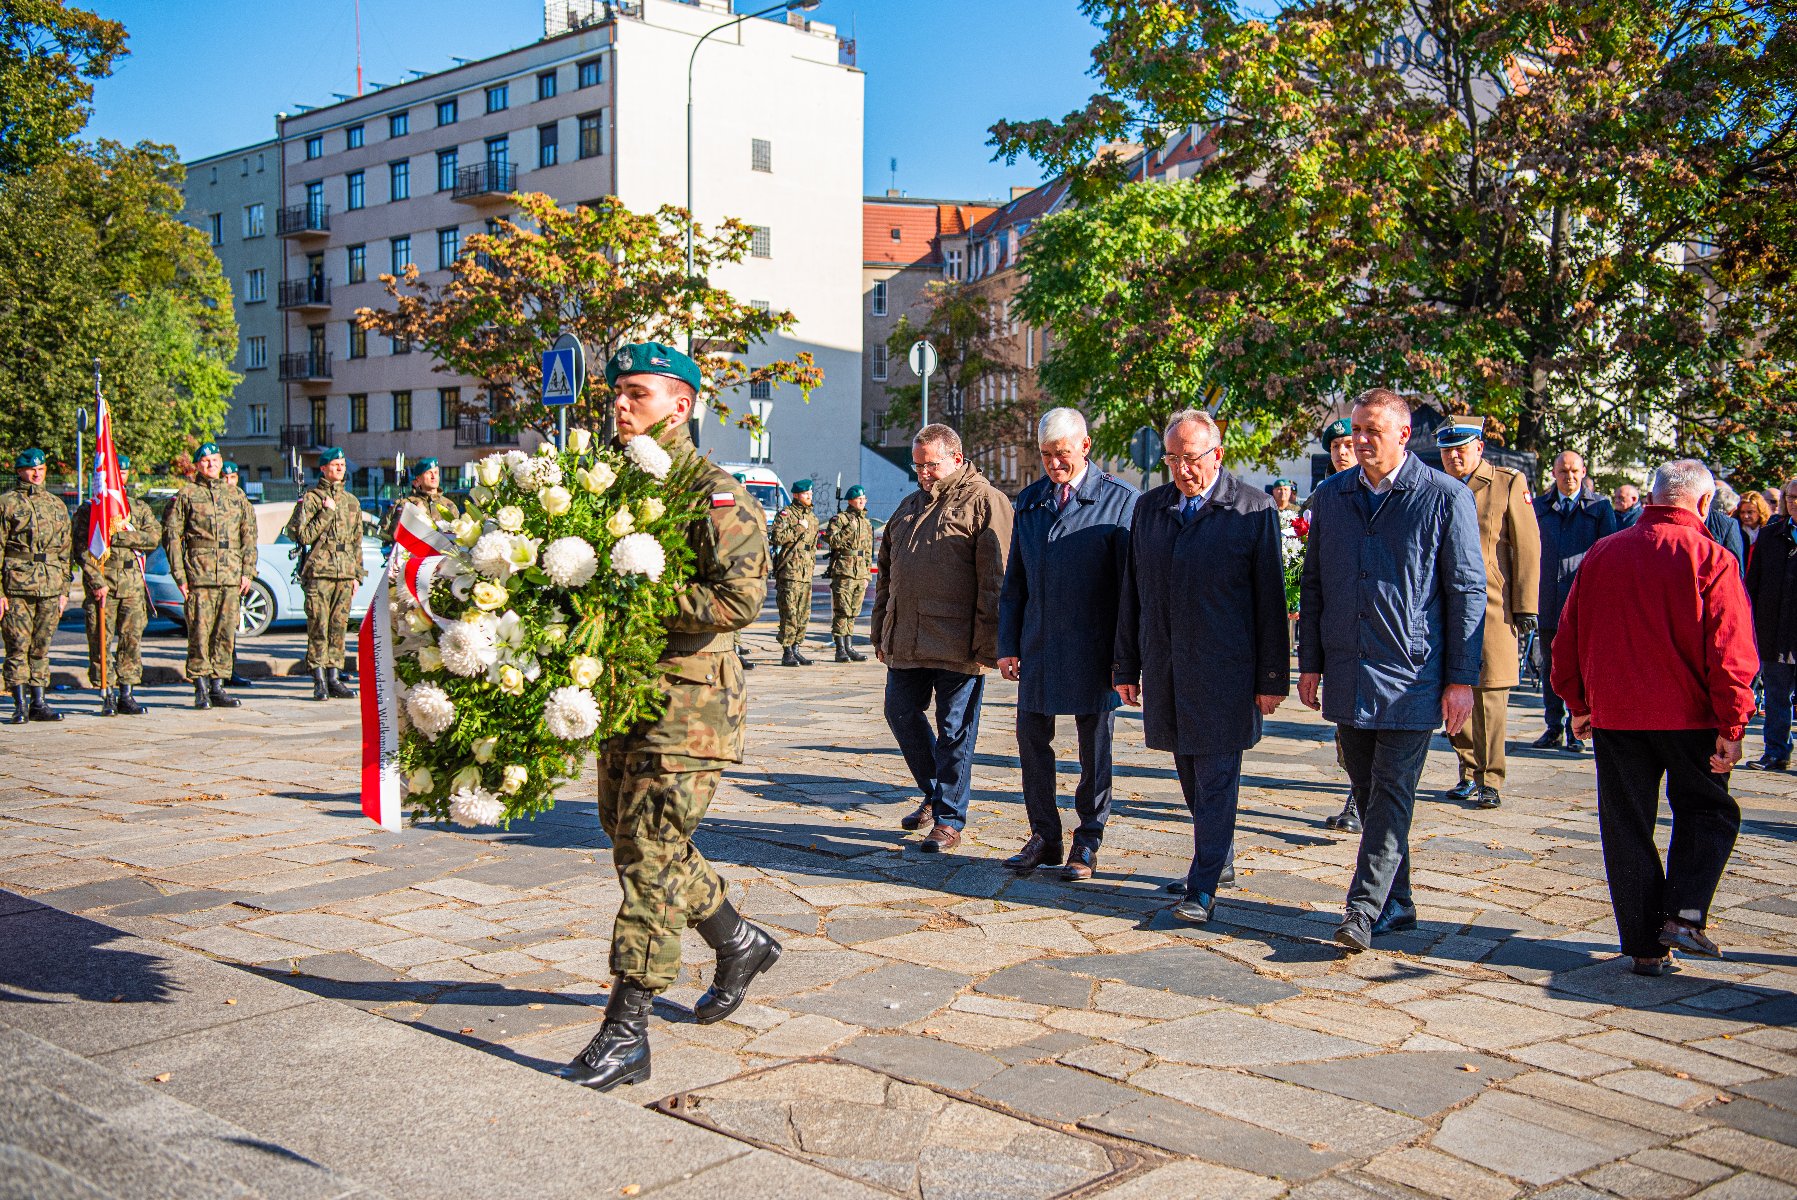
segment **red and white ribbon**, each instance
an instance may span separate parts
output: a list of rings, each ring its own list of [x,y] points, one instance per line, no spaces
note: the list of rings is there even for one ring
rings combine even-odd
[[[364,814],[388,831],[399,833],[404,790],[398,765],[397,678],[393,666],[389,576],[382,574],[361,625],[357,657],[362,728],[361,803]]]

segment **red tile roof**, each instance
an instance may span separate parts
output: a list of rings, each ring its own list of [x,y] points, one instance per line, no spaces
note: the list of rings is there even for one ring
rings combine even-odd
[[[863,236],[863,263],[880,265],[925,266],[940,264],[939,235],[962,233],[973,223],[995,210],[989,206],[942,202],[868,199],[864,201]]]

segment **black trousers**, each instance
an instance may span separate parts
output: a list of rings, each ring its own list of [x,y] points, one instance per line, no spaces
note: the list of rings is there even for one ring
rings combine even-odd
[[[1075,715],[1080,773],[1073,797],[1079,821],[1072,845],[1097,851],[1101,842],[1113,795],[1113,763],[1114,709],[1099,713]],[[1057,776],[1052,742],[1057,716],[1018,709],[1015,720],[1025,807],[1031,831],[1057,847],[1064,842],[1057,801]]]
[[[1538,630],[1537,639],[1541,660],[1541,682],[1546,726],[1550,730],[1564,730],[1570,737],[1570,726],[1569,715],[1563,700],[1554,690],[1551,683],[1555,629],[1543,627]]]
[[[1346,900],[1346,909],[1363,913],[1369,921],[1377,921],[1388,907],[1413,907],[1408,838],[1414,811],[1416,791],[1433,731],[1366,729],[1338,724],[1337,739],[1355,794],[1361,797],[1363,826],[1355,869]]]
[[[1665,953],[1657,937],[1665,919],[1677,918],[1701,928],[1740,829],[1740,809],[1728,792],[1728,776],[1710,773],[1707,762],[1716,745],[1717,730],[1619,731],[1597,729],[1593,736],[1597,775],[1600,832],[1613,909],[1624,955],[1647,958]],[[1669,850],[1663,866],[1654,838],[1662,779],[1673,816]]]

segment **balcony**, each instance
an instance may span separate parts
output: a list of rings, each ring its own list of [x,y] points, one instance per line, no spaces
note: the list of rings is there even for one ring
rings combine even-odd
[[[281,432],[281,446],[283,450],[293,449],[312,450],[328,446],[333,444],[334,426],[308,424],[291,424],[283,426]]]
[[[279,379],[283,382],[328,382],[332,377],[332,355],[328,352],[301,352],[281,354],[279,361]]]
[[[518,432],[495,428],[486,417],[463,417],[455,427],[455,448],[469,448],[489,446],[517,446],[519,441]]]
[[[329,278],[310,277],[298,279],[281,281],[279,285],[277,308],[284,310],[328,309],[331,303],[330,296],[331,286]]]
[[[456,174],[452,194],[453,200],[474,203],[492,200],[503,200],[516,190],[517,167],[505,162],[491,161],[459,168]]]
[[[302,238],[327,236],[330,230],[330,209],[328,204],[298,204],[277,210],[277,236]]]

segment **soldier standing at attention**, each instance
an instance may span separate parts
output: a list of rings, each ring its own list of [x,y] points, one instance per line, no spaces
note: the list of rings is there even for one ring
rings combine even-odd
[[[257,524],[246,495],[222,483],[222,456],[216,443],[206,442],[197,449],[195,477],[174,496],[165,513],[163,539],[171,576],[184,597],[184,615],[188,636],[187,676],[195,685],[194,708],[237,707],[242,703],[224,692],[221,679],[231,670],[242,595],[247,594],[257,567]]]
[[[412,481],[411,493],[398,499],[389,509],[383,521],[380,534],[381,542],[391,545],[396,529],[407,505],[418,505],[434,521],[454,521],[460,514],[458,505],[440,491],[441,474],[438,458],[424,457],[411,464],[409,470]]]
[[[247,492],[243,491],[240,481],[240,474],[238,466],[234,461],[227,460],[222,464],[221,479],[227,489],[232,489],[242,494],[246,502],[249,502]],[[233,642],[233,654],[229,676],[227,681],[230,687],[252,687],[252,681],[240,673],[236,662]]]
[[[813,507],[812,480],[803,478],[792,485],[793,502],[776,516],[770,537],[774,558],[779,616],[778,642],[783,649],[781,666],[807,666],[813,663],[798,651],[809,624],[818,527]]]
[[[102,715],[140,715],[144,710],[132,691],[142,678],[140,647],[148,616],[142,557],[160,544],[161,526],[148,504],[140,498],[128,497],[129,515],[123,526],[112,531],[109,554],[103,563],[89,553],[92,500],[84,502],[74,513],[71,557],[81,573],[90,659],[89,677],[91,686],[106,686],[102,694]],[[131,465],[128,455],[118,454],[121,479],[128,484]],[[107,666],[102,680],[101,663]]]
[[[739,629],[733,636],[733,647],[745,671],[754,670],[756,664],[749,658],[742,634]],[[747,506],[756,517],[761,520],[765,529],[768,523],[765,512],[754,498],[753,493],[748,492],[745,485],[744,494],[749,497]],[[740,484],[746,485],[746,474],[738,472],[733,474],[733,478]]]
[[[845,507],[833,517],[826,530],[826,538],[830,553],[829,575],[831,579],[832,605],[832,632],[838,663],[866,661],[866,656],[853,649],[853,626],[859,615],[871,575],[873,554],[873,532],[871,520],[866,515],[866,489],[857,483],[845,492]]]
[[[70,520],[65,503],[45,490],[46,455],[35,447],[21,452],[15,460],[19,488],[0,497],[0,630],[6,653],[4,676],[15,706],[9,723],[63,720],[62,715],[48,706],[43,695],[49,683],[49,652],[54,632],[67,601]]]
[[[358,583],[366,574],[361,551],[362,512],[358,502],[342,486],[347,467],[342,449],[330,446],[320,452],[319,481],[303,495],[290,520],[289,533],[302,549],[301,583],[304,591],[307,626],[307,662],[314,684],[313,699],[354,698],[356,693],[339,681],[338,673],[344,662],[345,642],[351,604]]]
[[[610,841],[624,896],[613,929],[610,963],[614,976],[602,1029],[564,1074],[579,1084],[604,1090],[650,1078],[648,1019],[654,997],[679,978],[682,931],[690,925],[718,955],[711,986],[692,1008],[699,1023],[719,1022],[739,1008],[749,982],[779,958],[780,944],[736,913],[716,872],[691,842],[727,762],[741,762],[747,687],[730,635],[753,620],[764,601],[769,564],[763,515],[740,482],[701,458],[694,492],[706,500],[707,510],[688,526],[686,537],[696,556],[691,578],[677,599],[660,665],[667,702],[664,714],[600,745],[599,756],[599,816]],[[607,383],[613,388],[618,440],[653,434],[679,465],[698,459],[686,426],[702,382],[695,361],[659,342],[623,346],[607,363]]]

